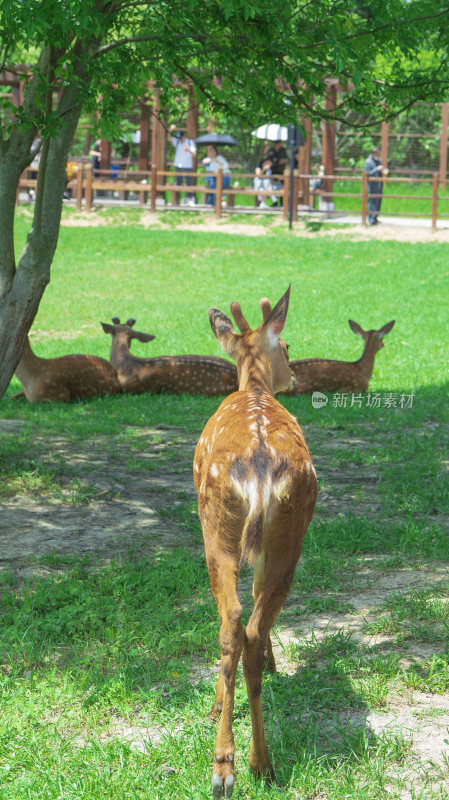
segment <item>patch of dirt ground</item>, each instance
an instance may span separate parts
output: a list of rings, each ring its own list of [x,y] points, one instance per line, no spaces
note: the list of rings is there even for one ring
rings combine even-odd
[[[212,212],[198,211],[190,213],[187,220],[185,213],[174,210],[151,212],[147,210],[142,211],[132,223],[154,229],[170,229],[217,233],[240,234],[247,236],[266,236],[287,228],[282,213],[248,211],[240,214],[230,213],[224,209],[222,217],[218,218]],[[319,230],[312,231],[307,226],[308,215],[302,216],[299,212],[299,219],[293,223],[291,234],[307,238],[336,237],[346,237],[356,240],[393,240],[412,243],[419,242],[449,242],[449,229],[446,222],[440,221],[436,231],[432,231],[430,220],[416,220],[396,218],[390,221],[387,217],[378,226],[364,226],[352,217],[319,218],[322,223]],[[99,207],[90,213],[80,212],[69,209],[63,214],[62,225],[69,227],[103,226],[111,223],[111,217]],[[117,207],[115,211],[117,218],[127,221],[127,210]]]
[[[2,495],[0,501],[0,570],[10,570],[17,578],[29,579],[36,575],[53,573],[44,557],[52,552],[64,557],[94,553],[96,567],[130,548],[143,554],[181,546],[196,552],[203,549],[197,525],[186,525],[176,512],[195,500],[191,466],[197,437],[180,428],[158,426],[150,428],[128,428],[118,437],[73,441],[60,436],[35,437],[27,449],[27,455],[62,471],[59,488],[36,493],[31,491]],[[296,607],[300,599],[292,594],[287,600],[273,643],[278,666],[285,675],[291,672],[286,646],[340,631],[349,633],[365,644],[382,646],[388,637],[366,635],[365,627],[390,592],[433,586],[447,579],[447,565],[413,569],[408,566],[390,567],[386,558],[384,570],[378,568],[380,557],[363,555],[358,561],[347,587],[339,597],[339,611],[297,616]],[[430,773],[448,777],[449,700],[447,696],[410,692],[406,697],[392,697],[387,711],[371,713],[359,720],[352,714],[350,724],[363,725],[377,735],[400,731],[410,739],[416,767],[412,781],[426,782]],[[364,446],[364,441],[332,431],[307,433],[321,486],[316,517],[324,519],[349,513],[374,518],[380,507],[377,466],[354,464],[346,460],[344,471],[335,466],[335,450]],[[117,720],[104,737],[122,738],[139,750],[164,737],[164,731],[148,723]],[[417,661],[433,656],[431,646],[405,649],[403,659]],[[21,421],[0,420],[0,436],[14,436],[21,428]],[[218,670],[194,667],[192,681],[213,678]],[[244,591],[250,591],[250,577],[244,573],[242,583]],[[408,788],[402,800],[412,796]]]

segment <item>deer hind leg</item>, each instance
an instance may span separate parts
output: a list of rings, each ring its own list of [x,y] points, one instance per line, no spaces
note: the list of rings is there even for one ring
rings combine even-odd
[[[234,785],[234,741],[232,727],[236,673],[243,645],[243,627],[241,621],[242,610],[237,593],[237,576],[238,564],[228,557],[218,558],[219,568],[215,566],[217,560],[208,558],[208,563],[212,588],[217,604],[220,620],[220,637],[221,658],[220,673],[217,684],[215,703],[212,712],[213,716],[218,715],[221,709],[221,717],[219,721],[215,745],[212,781],[213,796],[214,800],[222,797],[231,798]]]
[[[268,574],[268,570],[257,575],[257,563],[254,587],[255,606],[245,630],[244,639],[243,666],[251,714],[252,734],[249,762],[250,769],[256,777],[265,776],[273,780],[274,773],[269,756],[264,727],[261,698],[262,688],[262,675],[265,665],[268,669],[275,670],[275,665],[269,632],[286,598],[294,573],[294,566],[284,575]]]
[[[273,652],[270,635],[268,632],[266,642],[266,652],[265,669],[273,674],[277,671],[276,664]],[[252,593],[254,604],[256,603],[256,600],[259,594],[260,588],[258,588],[258,579],[257,568],[255,574],[255,578],[253,584],[253,588]]]

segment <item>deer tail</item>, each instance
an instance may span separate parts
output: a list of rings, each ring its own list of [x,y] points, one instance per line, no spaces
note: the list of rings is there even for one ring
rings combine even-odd
[[[248,515],[245,521],[242,533],[241,546],[241,562],[246,561],[250,564],[253,564],[255,559],[262,547],[262,536],[263,524],[265,513],[262,501],[258,501],[250,507]]]

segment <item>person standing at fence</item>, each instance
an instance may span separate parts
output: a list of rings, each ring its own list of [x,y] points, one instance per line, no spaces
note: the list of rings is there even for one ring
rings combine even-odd
[[[375,146],[366,160],[365,159],[364,170],[368,176],[368,220],[370,225],[374,225],[379,223],[378,216],[381,205],[383,186],[382,176],[388,175],[388,169],[384,169],[381,158],[381,151],[380,147]]]
[[[95,141],[93,146],[89,152],[89,154],[92,160],[93,177],[99,177],[99,172],[101,161],[101,140],[99,139]]]
[[[214,145],[208,145],[208,156],[201,162],[206,168],[206,172],[209,173],[206,178],[206,185],[211,189],[216,189],[217,185],[217,176],[218,170],[222,169],[222,189],[224,190],[230,187],[230,170],[229,165],[225,157],[219,153]],[[216,206],[216,192],[207,195],[206,200],[206,204]]]
[[[185,180],[188,187],[193,186],[193,179],[191,175],[184,176],[178,173],[193,173],[194,158],[197,151],[195,142],[187,137],[185,131],[178,131],[175,136],[171,137],[172,144],[175,148],[175,154],[174,163],[176,174],[176,185],[181,186]],[[186,193],[186,201],[191,205],[195,205],[195,196],[191,193]],[[174,130],[175,125],[171,125],[170,131]]]

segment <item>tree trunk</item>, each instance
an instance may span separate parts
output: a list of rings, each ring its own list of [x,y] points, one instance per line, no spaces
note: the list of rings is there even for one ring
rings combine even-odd
[[[38,177],[38,185],[32,227],[16,267],[13,243],[13,234],[16,194],[21,173],[29,162],[29,153],[35,130],[17,128],[0,151],[0,362],[0,400],[6,390],[21,356],[24,340],[36,315],[43,292],[50,279],[50,268],[58,239],[64,189],[66,184],[66,165],[68,153],[78,122],[81,110],[78,89],[69,86],[64,89],[58,111],[64,123],[55,138],[44,141]]]

